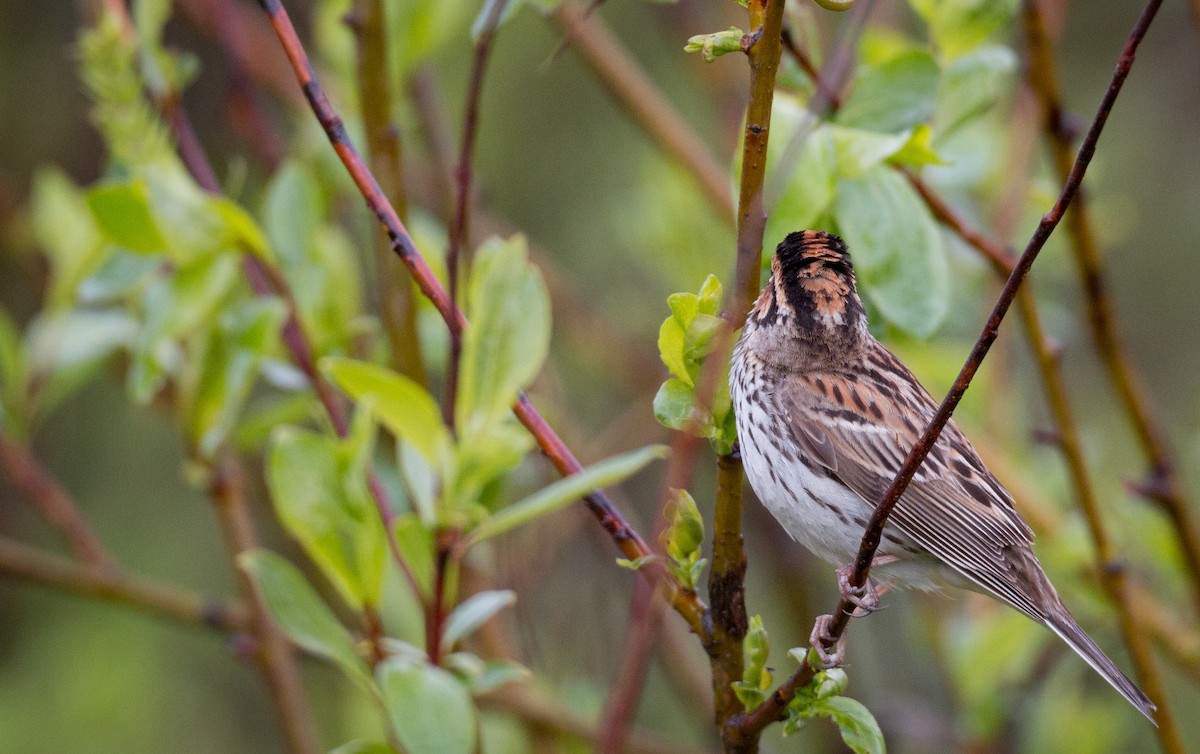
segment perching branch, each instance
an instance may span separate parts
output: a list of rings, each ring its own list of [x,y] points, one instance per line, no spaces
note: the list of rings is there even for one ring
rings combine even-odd
[[[418,286],[443,317],[448,327],[462,329],[466,324],[465,315],[456,307],[452,306],[448,295],[417,248],[406,228],[380,189],[373,175],[349,140],[342,120],[333,108],[318,81],[289,16],[279,0],[259,0],[268,16],[304,93],[336,152],[373,212],[387,231],[394,250],[408,268]],[[513,407],[514,414],[535,438],[542,449],[562,474],[569,475],[582,470],[582,465],[523,393]],[[587,506],[627,558],[635,560],[652,554],[645,541],[630,526],[602,492],[597,491],[584,498]],[[695,595],[687,592],[658,564],[651,563],[640,571],[649,578],[663,583],[669,601],[699,636],[707,638],[709,631],[703,620],[705,606]]]
[[[1115,324],[1113,301],[1108,292],[1099,244],[1088,210],[1087,195],[1081,192],[1068,218],[1068,232],[1086,304],[1092,338],[1121,404],[1145,454],[1149,467],[1144,481],[1129,485],[1130,489],[1160,506],[1170,519],[1188,567],[1194,603],[1200,607],[1200,532],[1193,517],[1194,503],[1186,497],[1166,432],[1134,366]],[[1071,146],[1075,135],[1068,125],[1059,90],[1052,49],[1036,0],[1024,0],[1022,16],[1029,45],[1029,83],[1042,102],[1044,128],[1057,174],[1064,181],[1071,168]]]
[[[937,440],[998,334],[999,327],[1037,256],[1071,204],[1094,153],[1097,142],[1117,97],[1129,73],[1138,47],[1161,4],[1161,0],[1149,0],[1125,43],[1114,73],[1069,174],[1053,207],[1041,220],[1022,254],[1018,259],[977,341],[948,394],[919,440],[910,451],[891,485],[876,507],[865,532],[850,580],[852,585],[861,587],[865,583],[887,519],[914,474]],[[724,731],[727,745],[751,741],[769,724],[784,717],[787,705],[799,688],[807,684],[814,676],[814,669],[807,660],[755,710],[730,720]],[[848,625],[854,606],[842,598],[834,611],[829,633],[833,642],[838,641]]]

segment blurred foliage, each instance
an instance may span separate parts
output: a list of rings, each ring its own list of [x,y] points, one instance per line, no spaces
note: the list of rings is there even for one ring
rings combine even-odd
[[[478,699],[517,683],[590,720],[598,717],[621,650],[631,578],[575,501],[591,489],[625,481],[635,526],[648,532],[658,485],[636,473],[662,454],[660,426],[696,432],[725,454],[736,437],[722,368],[711,399],[702,392],[733,259],[732,224],[610,104],[570,52],[548,61],[561,33],[541,20],[555,2],[508,3],[484,94],[478,165],[483,211],[461,302],[469,317],[456,405],[438,405],[446,365],[444,324],[424,300],[417,315],[430,386],[393,371],[372,282],[375,228],[307,110],[279,97],[261,111],[288,159],[274,168],[256,152],[228,98],[231,64],[186,3],[137,0],[131,40],[112,19],[66,18],[68,4],[0,6],[0,109],[12,123],[0,154],[0,432],[39,447],[124,565],[194,588],[229,595],[235,580],[202,494],[222,453],[239,452],[262,463],[252,491],[268,545],[239,558],[291,640],[329,664],[305,663],[326,746],[341,752],[510,752],[587,749],[587,743],[481,706]],[[1057,189],[1027,145],[1035,115],[1020,106],[1013,0],[913,0],[878,11],[856,41],[847,97],[836,113],[813,116],[813,82],[788,58],[781,71],[768,158],[766,251],[792,229],[827,228],[849,241],[874,329],[937,394],[951,381],[994,290],[986,266],[940,227],[896,167],[918,170],[975,223],[1020,243]],[[977,598],[933,602],[894,595],[895,610],[855,624],[848,649],[860,702],[847,698],[842,670],[820,673],[763,743],[778,750],[839,750],[827,717],[854,751],[956,749],[1119,752],[1146,748],[1151,735],[1115,695],[1027,619]],[[215,638],[4,581],[0,608],[0,749],[19,751],[264,751],[278,747],[264,690]],[[1193,336],[1195,263],[1172,251],[1200,232],[1187,200],[1200,188],[1181,155],[1200,153],[1194,128],[1196,73],[1172,62],[1200,49],[1178,8],[1155,28],[1089,177],[1098,228],[1110,255],[1119,311],[1190,470],[1200,458]],[[958,415],[1003,480],[1047,523],[1038,551],[1069,605],[1110,652],[1119,645],[1107,605],[1088,572],[1093,559],[1060,462],[1031,439],[1047,417],[1023,345],[1005,340]],[[1184,604],[1179,554],[1163,517],[1125,494],[1118,482],[1141,474],[1137,452],[1090,360],[1068,260],[1054,241],[1035,276],[1047,326],[1061,341],[1109,522],[1134,576],[1168,604]],[[409,229],[444,281],[445,204],[412,82],[432,84],[455,134],[472,36],[491,4],[386,0],[388,70],[412,207]],[[655,80],[735,172],[743,80],[742,13],[733,3],[604,7],[603,11]],[[748,592],[755,611],[738,698],[756,704],[807,638],[813,614],[832,601],[830,568],[809,565],[753,503],[747,510]],[[713,747],[710,714],[693,681],[708,671],[695,641],[666,632],[680,647],[650,673],[637,726],[683,744]],[[351,134],[360,133],[351,0],[289,3]],[[1072,14],[1064,27],[1063,63],[1070,106],[1090,112],[1129,19],[1114,11]],[[713,479],[705,469],[688,491],[675,491],[662,538],[668,567],[688,586],[700,585]],[[530,389],[552,422],[594,463],[578,476],[556,481],[508,407]],[[349,433],[339,438],[278,334],[292,305],[324,374],[355,407]],[[223,196],[208,195],[187,173],[154,100],[182,101],[223,179]],[[794,31],[820,67],[848,34],[846,18],[797,5]],[[440,635],[428,637],[424,619],[448,537],[457,548]],[[0,531],[41,543],[49,539],[21,505],[0,508]],[[271,268],[291,296],[255,296],[243,274],[247,258]],[[1200,702],[1181,672],[1167,674],[1179,710]],[[73,27],[77,82],[57,79]],[[391,532],[380,521],[373,486],[395,504]],[[365,636],[362,611],[379,611],[387,635]],[[389,659],[371,664],[371,640]]]

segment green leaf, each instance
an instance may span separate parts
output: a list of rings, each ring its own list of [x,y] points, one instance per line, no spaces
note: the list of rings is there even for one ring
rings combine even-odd
[[[710,63],[718,57],[728,53],[743,51],[742,44],[745,33],[737,27],[730,27],[725,30],[713,33],[693,36],[688,39],[684,49],[685,52],[701,52],[703,60]]]
[[[293,427],[281,427],[273,434],[266,465],[267,479],[277,515],[285,527],[301,544],[351,607],[360,608],[365,604],[377,604],[382,585],[387,547],[378,513],[367,497],[348,490],[345,465],[340,462],[339,444],[335,439]]]
[[[278,254],[282,262],[281,269],[286,273],[296,265],[304,263],[308,258],[308,248],[325,214],[325,206],[315,179],[308,168],[295,161],[288,161],[282,165],[268,183],[262,209],[263,225],[270,244]]]
[[[412,445],[435,468],[441,465],[449,443],[449,434],[443,423],[439,407],[428,391],[412,380],[389,369],[371,363],[338,357],[327,357],[321,361],[321,368],[356,401],[369,396],[376,416],[383,425],[397,437]]]
[[[406,658],[394,657],[379,664],[376,673],[392,727],[398,740],[408,754],[471,754],[476,748],[477,714],[467,689],[454,675],[441,668]]]
[[[250,575],[260,590],[273,619],[290,639],[303,649],[331,660],[343,670],[350,679],[368,689],[373,686],[365,663],[355,652],[354,639],[292,564],[277,554],[260,549],[242,553],[238,559],[240,567]]]
[[[550,310],[548,294],[537,270],[528,262],[525,237],[517,235],[505,241],[493,238],[480,246],[467,290],[468,313],[473,323],[465,331],[457,403],[455,407],[456,423],[461,436],[485,434],[507,417],[519,392],[527,386],[540,370],[548,351],[550,334]]]
[[[399,549],[409,566],[422,593],[426,595],[432,593],[435,553],[435,546],[432,532],[422,524],[417,515],[411,513],[399,516],[395,519],[393,533]]]
[[[129,250],[140,253],[159,253],[165,251],[167,243],[151,210],[150,199],[147,187],[143,181],[136,180],[124,183],[107,182],[98,185],[90,190],[87,197],[88,205],[100,229],[109,240]]]
[[[686,490],[673,489],[664,514],[670,523],[662,533],[661,540],[668,555],[674,560],[682,562],[693,559],[700,550],[705,537],[704,524],[693,497]]]
[[[869,65],[857,75],[853,88],[835,119],[840,125],[874,132],[891,133],[902,132],[928,120],[934,112],[939,74],[938,65],[930,54],[922,50],[913,50],[901,54],[880,65]]]
[[[532,675],[528,669],[516,662],[499,660],[501,661],[486,661],[480,671],[467,679],[472,695],[479,695],[488,693],[508,684],[528,679]]]
[[[418,515],[420,523],[427,527],[435,526],[436,520],[439,487],[443,482],[435,470],[420,452],[407,443],[401,442],[396,444],[397,465],[410,496],[410,500]]]
[[[223,242],[240,251],[249,253],[266,260],[271,263],[275,262],[274,255],[266,235],[251,215],[239,205],[226,197],[210,197],[209,202],[211,210],[219,217],[223,225]]]
[[[932,129],[926,123],[913,127],[908,142],[898,151],[889,158],[890,164],[918,166],[933,164],[943,165],[947,164],[931,146],[932,136]]]
[[[497,512],[486,519],[467,536],[468,545],[472,545],[538,518],[566,507],[598,488],[617,483],[632,475],[654,460],[665,457],[667,450],[664,446],[652,445],[606,459],[553,483],[534,494]]]
[[[461,640],[475,631],[483,625],[502,609],[516,603],[516,593],[510,590],[491,590],[477,593],[468,598],[456,607],[447,618],[441,639],[442,651],[449,651]]]
[[[187,427],[201,458],[211,458],[232,430],[257,376],[259,367],[265,355],[277,346],[280,328],[286,317],[286,306],[278,299],[253,299],[242,303],[222,316],[219,327],[206,340],[205,347],[194,362],[200,364],[196,387],[186,392],[184,409],[188,414]]]
[[[885,318],[902,329],[920,337],[927,337],[940,325],[948,309],[948,270],[941,236],[935,220],[910,184],[897,171],[880,166],[858,178],[840,182],[835,211],[838,225],[854,257],[859,280],[866,295]]]
[[[686,336],[686,325],[681,325],[678,316],[674,314],[663,321],[659,330],[658,345],[661,360],[673,376],[684,383],[690,389],[693,383],[684,359],[684,340]],[[675,299],[679,294],[673,294],[671,299]]]
[[[653,409],[656,420],[671,429],[682,430],[690,427],[697,417],[697,412],[693,390],[688,384],[678,379],[670,378],[662,384],[653,401]]]
[[[857,178],[877,167],[896,154],[910,141],[911,132],[907,131],[896,134],[885,134],[840,126],[828,125],[826,129],[832,145],[836,167],[836,176],[841,179]]]
[[[836,724],[846,745],[857,754],[885,754],[886,748],[882,732],[874,717],[866,707],[856,700],[841,695],[811,701],[802,717],[828,717]]]
[[[1004,95],[1011,85],[1017,64],[1016,56],[1009,48],[1001,46],[984,46],[960,57],[947,67],[939,86],[938,97],[938,106],[934,122],[939,139],[944,138],[976,117],[987,111]]]
[[[95,376],[109,357],[119,350],[131,346],[136,338],[138,325],[126,312],[114,309],[89,311],[78,310],[39,314],[25,333],[23,362],[25,366],[28,383],[36,387],[37,409],[42,415]]]
[[[929,26],[930,34],[942,55],[951,60],[971,51],[1010,23],[1019,6],[1019,0],[910,0],[910,4]]]
[[[834,139],[828,126],[819,124],[796,97],[777,92],[773,108],[771,125],[772,135],[768,145],[768,177],[767,198],[771,205],[765,234],[767,238],[782,238],[796,229],[812,227],[816,221],[828,208],[834,197],[837,160]]]
[[[39,169],[34,177],[31,192],[30,207],[33,235],[40,249],[46,253],[50,263],[51,277],[46,296],[46,308],[61,309],[72,305],[76,298],[76,292],[81,282],[98,268],[106,256],[103,239],[84,194],[64,172],[52,167]]]

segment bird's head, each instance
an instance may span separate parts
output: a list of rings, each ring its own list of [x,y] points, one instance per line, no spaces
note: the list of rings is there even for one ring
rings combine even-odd
[[[858,342],[866,331],[866,315],[856,289],[855,275],[846,245],[842,239],[828,232],[808,230],[790,233],[777,248],[771,267],[771,277],[749,314],[747,324],[760,328],[784,328],[792,337],[849,344]]]

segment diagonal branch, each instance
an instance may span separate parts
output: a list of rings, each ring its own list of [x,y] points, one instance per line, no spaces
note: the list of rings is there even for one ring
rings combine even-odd
[[[966,390],[998,334],[999,327],[1018,293],[1020,286],[1049,237],[1059,223],[1078,190],[1110,112],[1132,66],[1137,49],[1161,4],[1161,0],[1149,0],[1125,43],[1114,73],[1068,176],[1053,207],[1041,220],[1013,269],[977,341],[952,387],[920,439],[908,454],[895,479],[875,509],[864,535],[850,580],[853,585],[860,586],[865,583],[888,517],[918,468],[930,451]],[[786,680],[755,710],[730,720],[724,731],[727,744],[743,744],[757,736],[766,726],[786,716],[786,707],[798,689],[807,684],[814,676],[814,669],[807,659],[800,668]],[[842,598],[836,607],[829,633],[835,643],[844,632],[855,607]]]
[[[316,78],[311,64],[289,16],[279,0],[260,0],[283,47],[303,92],[332,145],[372,211],[387,231],[394,250],[408,268],[421,291],[437,309],[451,330],[464,328],[467,323],[464,314],[451,303],[448,295],[417,248],[411,236],[380,188],[374,177],[349,139],[343,121],[333,108]],[[513,407],[514,414],[535,438],[543,451],[562,474],[569,475],[582,470],[582,465],[536,409],[528,397],[522,394]],[[613,539],[625,557],[635,560],[652,554],[646,542],[626,521],[602,492],[596,491],[585,498],[586,505]],[[658,564],[650,563],[639,572],[663,584],[668,600],[700,637],[706,638],[711,632],[704,619],[705,607],[695,594],[687,591]]]
[[[15,486],[22,490],[46,521],[57,529],[79,559],[93,572],[109,572],[115,570],[114,562],[88,521],[66,491],[33,454],[26,447],[0,432],[0,467]]]
[[[1200,532],[1193,517],[1194,503],[1187,499],[1161,420],[1134,367],[1125,344],[1117,331],[1111,298],[1108,292],[1099,244],[1089,215],[1086,195],[1081,193],[1068,218],[1068,232],[1085,299],[1092,338],[1123,408],[1133,428],[1150,467],[1144,481],[1130,485],[1131,489],[1160,506],[1171,520],[1190,573],[1190,583],[1195,603],[1200,606]],[[1071,169],[1071,145],[1075,134],[1068,124],[1059,90],[1051,45],[1036,0],[1024,0],[1022,15],[1029,44],[1029,82],[1042,103],[1045,130],[1056,171],[1063,181]]]

